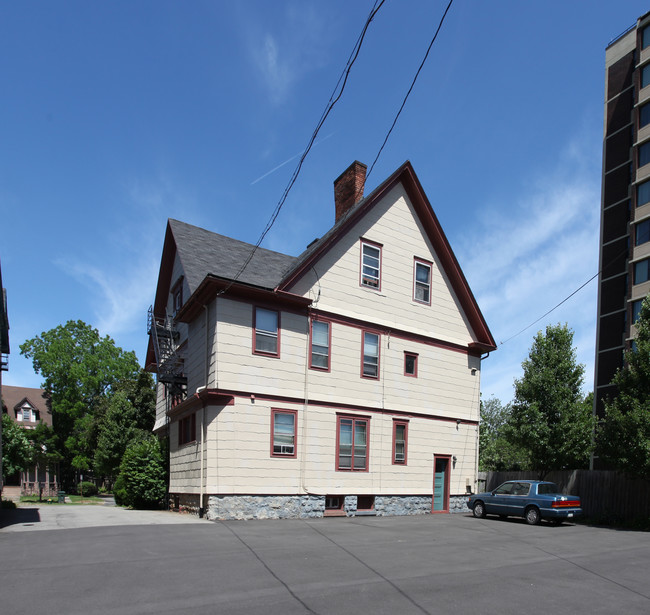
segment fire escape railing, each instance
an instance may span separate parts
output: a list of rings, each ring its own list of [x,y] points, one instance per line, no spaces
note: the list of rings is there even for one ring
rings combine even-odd
[[[158,379],[165,387],[168,394],[177,402],[185,399],[187,391],[187,378],[184,374],[184,356],[178,347],[179,333],[172,318],[168,316],[160,317],[154,316],[152,305],[148,311],[148,333],[151,337],[157,366]]]

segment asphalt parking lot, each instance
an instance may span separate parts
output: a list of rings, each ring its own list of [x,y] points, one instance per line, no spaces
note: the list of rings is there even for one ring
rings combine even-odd
[[[211,613],[227,614],[370,613],[376,614],[521,613],[540,611],[571,613],[650,612],[650,534],[577,525],[529,526],[520,520],[476,519],[468,515],[430,515],[418,517],[368,517],[304,520],[211,522],[167,512],[126,511],[108,507],[51,506],[38,509],[21,509],[0,531],[0,602],[3,613],[23,614],[47,611],[72,614]]]

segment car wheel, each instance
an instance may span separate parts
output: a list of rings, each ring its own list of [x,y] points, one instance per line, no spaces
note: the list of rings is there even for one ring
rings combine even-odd
[[[527,523],[531,525],[535,525],[539,524],[541,520],[541,516],[538,508],[532,506],[525,510],[525,518]]]
[[[486,515],[484,503],[481,501],[476,501],[473,508],[473,513],[474,517],[479,518],[484,518]]]

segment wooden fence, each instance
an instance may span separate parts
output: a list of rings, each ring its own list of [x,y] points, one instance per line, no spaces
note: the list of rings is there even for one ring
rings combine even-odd
[[[593,519],[631,521],[650,518],[650,481],[639,479],[630,479],[619,473],[611,471],[576,470],[552,472],[545,476],[544,480],[556,483],[562,493],[580,496],[584,515]],[[479,491],[490,491],[506,480],[529,479],[537,479],[538,475],[533,472],[480,472],[479,477]]]

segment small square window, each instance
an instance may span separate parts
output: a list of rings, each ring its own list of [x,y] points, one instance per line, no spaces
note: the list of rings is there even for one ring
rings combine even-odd
[[[279,355],[279,314],[277,311],[256,307],[254,311],[254,352],[256,353],[277,356]]]
[[[362,377],[378,379],[379,377],[379,342],[380,338],[379,334],[364,331],[362,341]]]
[[[417,372],[418,356],[416,353],[406,352],[404,354],[404,373],[406,376],[417,377]]]
[[[361,272],[360,285],[379,290],[381,286],[381,246],[377,244],[372,244],[362,240],[361,245]]]
[[[276,457],[296,457],[296,426],[297,412],[292,410],[280,410],[272,409],[271,438],[272,445],[271,452],[271,456]]]
[[[422,261],[416,260],[414,270],[414,292],[413,297],[415,301],[430,305],[431,301],[431,264]]]

